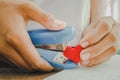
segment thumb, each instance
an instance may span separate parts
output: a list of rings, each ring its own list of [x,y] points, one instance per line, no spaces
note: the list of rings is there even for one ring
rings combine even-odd
[[[24,4],[20,7],[23,7],[21,8],[23,13],[26,14],[26,15],[28,18],[37,22],[44,26],[46,28],[50,30],[60,30],[65,28],[66,24],[65,22],[58,20],[52,15],[44,11],[37,6],[35,5],[31,2],[26,2],[26,4]]]

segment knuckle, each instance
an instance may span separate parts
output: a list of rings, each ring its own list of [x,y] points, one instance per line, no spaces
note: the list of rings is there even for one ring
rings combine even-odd
[[[108,40],[112,42],[112,43],[116,43],[117,41],[117,39],[114,33],[109,33],[108,38]]]
[[[99,50],[99,49],[96,45],[95,47],[91,47],[90,50],[91,56],[94,56],[98,54]]]
[[[42,16],[41,15],[41,19],[45,21],[43,22],[47,22],[48,24],[54,21],[54,16],[52,14],[46,13]]]
[[[6,34],[6,41],[10,43],[18,43],[20,40],[21,36],[17,33],[10,33]]]
[[[36,62],[37,63],[32,64],[31,67],[35,70],[40,70],[40,64]]]
[[[55,18],[52,14],[48,14],[48,21],[54,21],[55,19]]]
[[[89,35],[86,39],[90,45],[91,45],[97,42],[96,36],[93,34],[91,35]]]
[[[18,5],[18,9],[20,9],[23,13],[26,12],[30,11],[33,7],[34,5],[32,2],[28,1],[22,1],[24,2],[20,2],[22,3]]]
[[[111,50],[114,54],[117,53],[117,47],[113,46],[111,49]]]
[[[108,31],[106,32],[110,31],[110,27],[108,23],[104,20],[100,22],[101,24],[102,25],[100,30],[104,31]]]
[[[56,29],[55,26],[56,28],[55,24],[56,24],[55,20],[56,20],[54,16],[48,13],[46,13],[42,16],[41,17],[43,24],[47,29],[52,30]]]
[[[110,31],[113,25],[114,21],[112,17],[106,16],[108,17],[104,17],[100,19],[100,24],[102,25],[101,29],[105,31]]]

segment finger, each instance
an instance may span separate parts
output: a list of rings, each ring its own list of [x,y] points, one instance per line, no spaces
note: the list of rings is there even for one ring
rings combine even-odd
[[[89,61],[85,61],[85,63],[83,62],[82,61],[81,65],[91,67],[89,66],[94,66],[104,62],[111,58],[111,56],[113,56],[117,51],[116,47],[112,47],[110,48],[98,56],[91,59]]]
[[[83,32],[83,37],[87,36],[87,34],[91,34],[93,31],[96,25],[96,23],[93,23],[89,25]]]
[[[14,47],[7,45],[5,45],[5,48],[1,51],[3,56],[4,56],[8,59],[14,64],[20,68],[22,68],[32,71],[32,67],[31,69],[29,65],[28,67],[28,65],[24,60],[15,49],[12,48]]]
[[[106,35],[110,32],[113,26],[114,22],[112,18],[108,17],[101,19],[97,25],[96,23],[96,26],[94,30],[90,33],[86,33],[88,34],[84,37],[83,38],[80,42],[80,45],[84,48],[93,44],[94,44],[99,41]]]
[[[53,69],[53,67],[51,65],[41,58],[37,51],[33,45],[31,41],[27,32],[23,30],[20,30],[20,34],[19,32],[15,34],[12,33],[7,35],[7,40],[11,45],[15,46],[17,50],[24,59],[29,65],[30,66],[34,69],[37,70],[49,71]]]
[[[21,5],[20,8],[24,14],[26,13],[26,15],[24,16],[26,16],[35,21],[38,22],[46,28],[52,30],[60,30],[65,28],[66,24],[65,22],[58,20],[52,15],[44,11],[32,3],[30,2],[26,2],[26,3]]]
[[[4,62],[8,64],[13,65],[13,63],[8,60],[5,56],[1,55],[0,56],[0,62]],[[2,54],[1,52],[0,54]]]
[[[87,60],[94,57],[99,55],[104,52],[104,51],[108,49],[114,45],[116,45],[117,41],[117,38],[115,34],[113,33],[115,32],[112,32],[110,33],[98,43],[94,45],[89,47],[90,48],[87,48],[82,51],[81,51],[80,55],[82,60]]]

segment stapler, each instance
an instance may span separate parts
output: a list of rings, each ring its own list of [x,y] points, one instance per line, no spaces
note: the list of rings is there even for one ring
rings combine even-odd
[[[77,66],[77,64],[79,60],[77,57],[81,57],[76,55],[80,55],[77,53],[79,53],[82,48],[78,45],[76,47],[71,47],[69,46],[65,47],[65,44],[70,41],[74,38],[75,34],[76,33],[74,28],[69,26],[65,28],[66,29],[54,31],[45,29],[33,30],[28,31],[28,32],[33,44],[34,44],[37,50],[41,57],[47,61],[54,67],[65,69],[69,69],[76,68]],[[79,52],[78,52],[73,56],[69,53],[74,53],[75,51],[79,51]],[[56,46],[54,48],[48,47],[46,46],[52,46],[50,45],[54,46],[52,45]],[[72,49],[74,48],[74,50]]]

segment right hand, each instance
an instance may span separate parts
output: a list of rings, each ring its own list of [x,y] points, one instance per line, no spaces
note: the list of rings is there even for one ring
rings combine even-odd
[[[119,23],[116,21],[110,16],[106,16],[104,17],[103,17],[99,20],[97,22],[91,23],[91,25],[84,31],[83,38],[80,42],[80,45],[84,48],[81,52],[80,55],[82,60],[81,63],[83,66],[87,66],[88,67],[97,65],[103,63],[108,60],[117,53],[118,49],[118,45],[120,38],[119,30],[120,26],[120,23]]]
[[[28,69],[32,71],[34,70],[51,71],[53,68],[50,64],[43,59],[41,58],[36,49],[33,45],[27,32],[26,28],[28,21],[33,20],[39,23],[45,27],[46,28],[50,30],[60,30],[65,28],[65,23],[56,19],[51,15],[47,13],[40,9],[32,3],[28,1],[20,0],[0,0],[0,55],[4,57],[5,57],[6,60],[10,61],[21,68],[23,68]]]

